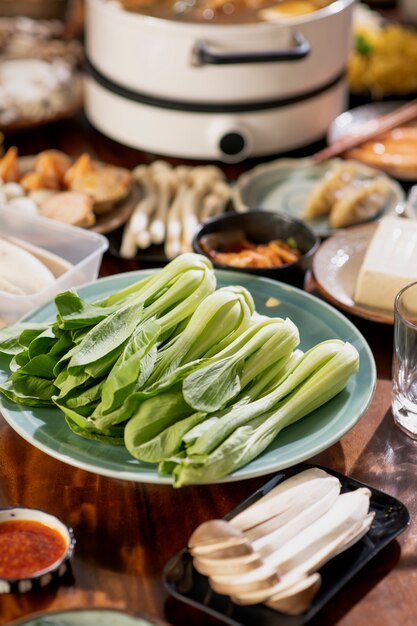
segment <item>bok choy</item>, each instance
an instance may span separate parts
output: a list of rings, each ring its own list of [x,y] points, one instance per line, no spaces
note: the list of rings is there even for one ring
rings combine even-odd
[[[354,347],[338,340],[330,340],[314,346],[304,354],[297,347],[300,341],[298,329],[290,319],[271,318],[257,314],[251,293],[239,285],[216,289],[216,278],[209,259],[198,255],[185,253],[161,270],[97,302],[88,302],[73,290],[56,296],[56,319],[49,324],[18,324],[0,331],[0,353],[8,362],[9,376],[0,386],[0,393],[14,402],[32,407],[58,406],[75,435],[98,441],[95,445],[122,444],[139,461],[159,463],[160,472],[172,472],[175,486],[215,480],[249,462],[264,450],[282,429],[309,414],[343,389],[358,367],[358,354]]]

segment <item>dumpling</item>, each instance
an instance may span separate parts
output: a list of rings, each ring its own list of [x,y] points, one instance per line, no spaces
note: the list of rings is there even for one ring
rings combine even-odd
[[[312,218],[324,215],[328,215],[331,211],[333,205],[337,199],[339,192],[344,188],[351,186],[353,183],[357,166],[351,163],[345,163],[327,172],[323,180],[318,183],[312,190],[307,199],[306,206],[303,215],[304,218]]]
[[[331,228],[343,228],[361,222],[368,220],[376,216],[384,207],[390,194],[390,186],[387,180],[381,177],[363,182],[362,186],[355,188],[353,187],[346,191],[334,204],[330,214],[329,220]]]

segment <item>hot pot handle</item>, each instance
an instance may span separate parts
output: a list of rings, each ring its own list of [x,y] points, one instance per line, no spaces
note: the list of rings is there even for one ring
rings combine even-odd
[[[236,52],[231,52],[221,53],[212,51],[205,40],[197,40],[194,52],[194,64],[198,65],[209,64],[221,65],[232,64],[257,63],[266,63],[294,61],[300,60],[308,56],[312,48],[309,43],[300,32],[293,32],[293,38],[296,45],[292,48],[286,50],[266,51]]]

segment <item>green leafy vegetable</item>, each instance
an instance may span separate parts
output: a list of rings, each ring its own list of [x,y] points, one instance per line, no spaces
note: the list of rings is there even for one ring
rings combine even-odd
[[[161,472],[172,472],[175,486],[215,480],[237,469],[260,454],[283,428],[306,415],[341,391],[358,366],[358,353],[350,344],[335,340],[325,341],[304,353],[296,349],[299,342],[299,331],[291,320],[257,315],[251,294],[243,287],[233,286],[216,290],[216,280],[210,261],[198,255],[186,254],[169,263],[165,268],[98,302],[88,303],[72,290],[56,296],[56,319],[50,324],[18,324],[0,331],[1,364],[8,362],[9,378],[0,385],[0,391],[8,400],[32,407],[58,406],[73,433],[101,444],[124,444],[131,455],[142,462],[157,463]]]

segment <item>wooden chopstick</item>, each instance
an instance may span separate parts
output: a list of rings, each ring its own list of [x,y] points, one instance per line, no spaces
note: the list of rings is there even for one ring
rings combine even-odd
[[[417,118],[417,99],[408,103],[385,115],[377,117],[366,124],[369,129],[362,132],[349,134],[343,137],[330,146],[327,147],[313,155],[312,160],[318,164],[326,160],[339,155],[346,151],[374,138],[394,128]]]

